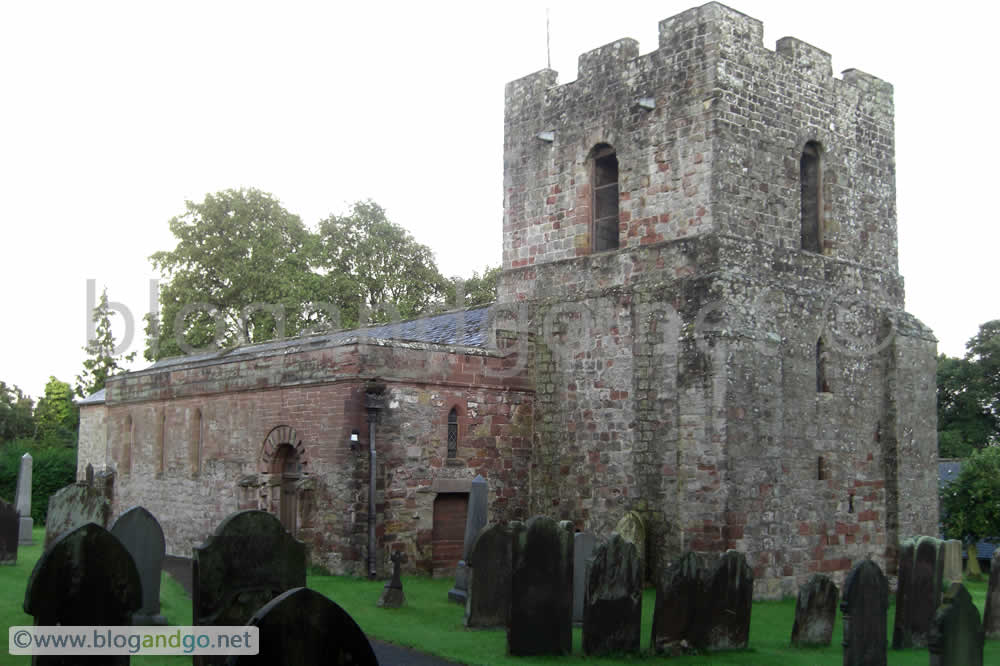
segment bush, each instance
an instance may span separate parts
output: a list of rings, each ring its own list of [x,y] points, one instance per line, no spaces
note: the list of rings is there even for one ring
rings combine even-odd
[[[33,459],[32,470],[32,494],[31,515],[36,524],[41,525],[45,522],[50,495],[75,481],[77,457],[75,449],[58,446],[47,446],[41,445],[32,440],[20,439],[0,445],[0,496],[12,502],[16,499],[15,494],[20,461],[24,453],[30,453]]]

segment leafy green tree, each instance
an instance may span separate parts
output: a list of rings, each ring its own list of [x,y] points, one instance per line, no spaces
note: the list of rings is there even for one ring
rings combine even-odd
[[[86,397],[104,388],[108,377],[116,372],[124,369],[120,363],[132,361],[135,357],[135,352],[127,354],[114,354],[116,345],[111,326],[111,310],[108,303],[106,288],[102,293],[99,304],[94,308],[93,319],[95,326],[95,335],[83,349],[89,356],[83,363],[84,369],[82,374],[77,376],[76,395],[82,398]]]
[[[941,490],[942,516],[946,535],[950,538],[961,539],[966,543],[974,543],[984,538],[1000,536],[1000,446],[990,446],[974,452],[967,460],[963,460],[959,477]]]
[[[147,360],[154,360],[206,348],[229,347],[297,334],[310,320],[309,307],[320,279],[311,269],[314,239],[298,216],[288,213],[273,196],[255,189],[228,190],[206,196],[202,203],[186,202],[186,213],[170,220],[169,225],[178,242],[173,250],[154,253],[149,259],[168,281],[160,287],[160,315],[147,320]]]
[[[470,278],[464,279],[457,277],[451,278],[448,293],[448,303],[453,304],[457,307],[472,307],[494,303],[497,299],[497,289],[501,270],[499,266],[493,267],[485,266],[482,275],[474,271]]]
[[[79,410],[74,401],[74,392],[69,384],[50,376],[49,380],[45,387],[45,394],[38,402],[34,415],[37,426],[37,438],[45,443],[56,445],[60,444],[71,446],[75,444],[79,422]]]
[[[1000,439],[1000,319],[982,324],[978,333],[967,344],[967,352],[964,358],[953,358],[942,355],[938,356],[937,371],[938,422],[939,454],[943,457],[965,457],[974,451]]]
[[[34,435],[35,427],[33,412],[33,402],[31,398],[23,393],[16,385],[8,385],[0,380],[0,444],[17,438],[30,437]]]

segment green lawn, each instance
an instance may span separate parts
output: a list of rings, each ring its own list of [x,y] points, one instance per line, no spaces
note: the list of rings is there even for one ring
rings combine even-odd
[[[407,605],[394,611],[375,607],[384,583],[342,577],[309,575],[308,586],[325,594],[345,608],[368,634],[379,639],[411,647],[455,661],[472,664],[609,664],[627,662],[761,666],[766,663],[784,666],[838,666],[842,664],[841,631],[839,617],[831,647],[815,649],[793,649],[788,646],[794,615],[794,600],[754,603],[749,650],[669,659],[654,659],[650,656],[613,659],[585,658],[582,653],[580,629],[574,629],[574,655],[566,658],[512,658],[506,656],[506,637],[502,630],[467,630],[462,626],[463,608],[447,600],[447,592],[453,581],[403,576]],[[0,618],[6,627],[32,624],[32,618],[22,611],[26,582],[41,551],[45,528],[35,528],[35,546],[20,548],[16,567],[0,567]],[[191,604],[180,585],[164,574],[161,589],[161,610],[173,625],[191,625]],[[890,665],[925,665],[929,662],[926,650],[890,651],[887,659]],[[192,663],[189,656],[133,657],[132,663],[144,666],[178,666]],[[654,597],[653,590],[646,590],[643,607],[642,648],[648,652]],[[967,586],[981,613],[985,602],[986,582],[969,582]],[[1000,641],[987,641],[983,663],[1000,664]],[[30,657],[13,657],[4,650],[0,662],[14,666],[30,666]],[[888,621],[890,636],[894,610],[891,606]]]

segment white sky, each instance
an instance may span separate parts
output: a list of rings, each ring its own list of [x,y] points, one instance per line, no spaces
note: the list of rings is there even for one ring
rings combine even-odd
[[[50,374],[73,384],[82,367],[88,319],[87,280],[108,288],[110,300],[125,304],[137,320],[132,349],[143,350],[142,316],[149,308],[150,253],[175,245],[166,221],[184,211],[184,201],[229,187],[257,187],[273,194],[308,225],[369,196],[387,208],[390,217],[435,251],[442,273],[465,276],[501,261],[503,84],[546,66],[545,6],[551,6],[551,58],[563,84],[576,78],[577,55],[624,36],[639,39],[641,54],[657,47],[657,22],[695,5],[697,0],[646,2],[435,3],[81,2],[0,2],[0,358],[0,379],[39,396]],[[916,3],[837,2],[822,3],[731,0],[731,6],[764,22],[766,47],[790,34],[832,53],[835,72],[857,67],[895,84],[900,269],[907,282],[907,309],[934,329],[942,352],[959,356],[981,322],[1000,317],[994,281],[1000,226],[987,195],[995,193],[999,142],[994,127],[997,5],[955,3],[920,12]]]

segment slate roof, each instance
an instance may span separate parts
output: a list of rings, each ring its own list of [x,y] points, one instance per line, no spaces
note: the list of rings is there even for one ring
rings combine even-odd
[[[938,465],[939,469],[939,489],[946,486],[957,478],[961,469],[961,461],[955,460],[941,460]],[[980,541],[976,545],[978,559],[991,559],[999,544],[988,541]],[[996,539],[992,541],[1000,541],[1000,539]],[[967,555],[963,553],[963,559]]]
[[[102,388],[94,393],[77,401],[78,406],[79,405],[100,404],[105,402],[105,397],[106,389]]]

